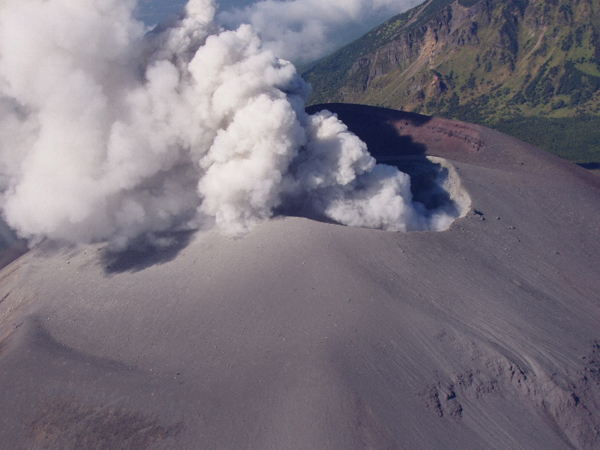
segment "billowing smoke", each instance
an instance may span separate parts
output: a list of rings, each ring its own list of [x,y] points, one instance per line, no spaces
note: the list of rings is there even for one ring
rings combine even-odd
[[[344,44],[358,37],[370,29],[395,15],[419,4],[425,0],[284,0],[262,0],[245,7],[219,13],[219,20],[227,26],[231,28],[247,22],[259,31],[264,47],[272,50],[280,57],[299,62],[309,62],[324,56]]]
[[[192,229],[216,226],[226,235],[240,235],[271,216],[277,208],[296,205],[344,224],[388,230],[429,229],[441,221],[425,220],[411,202],[409,177],[392,167],[376,165],[365,145],[329,112],[308,116],[303,109],[309,90],[291,63],[278,58],[266,49],[248,24],[228,31],[216,26],[213,0],[190,0],[181,19],[148,33],[132,16],[136,0],[3,0],[0,4],[0,203],[5,221],[22,236],[36,241],[44,237],[79,242],[109,240],[115,248],[122,248],[138,236],[154,236],[165,230]]]

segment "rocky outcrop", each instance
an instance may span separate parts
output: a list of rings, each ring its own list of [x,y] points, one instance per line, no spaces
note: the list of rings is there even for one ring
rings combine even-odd
[[[303,75],[313,84],[314,91],[310,100],[315,103],[341,101],[390,107],[484,123],[530,114],[560,117],[585,114],[597,114],[600,110],[600,32],[600,0],[485,0],[473,1],[431,0],[410,11],[387,22],[344,49],[321,62]],[[335,75],[331,76],[330,61],[335,61]],[[320,76],[323,71],[329,73],[325,83]],[[567,80],[570,87],[565,90]]]

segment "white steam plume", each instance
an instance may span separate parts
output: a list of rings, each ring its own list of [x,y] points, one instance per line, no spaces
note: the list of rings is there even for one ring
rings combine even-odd
[[[225,26],[233,28],[245,23],[251,24],[259,33],[265,47],[272,50],[280,57],[297,62],[309,62],[324,56],[346,43],[356,38],[386,20],[423,2],[425,0],[262,0],[246,7],[221,12],[218,17]]]
[[[123,248],[138,236],[149,236],[167,230],[217,226],[226,234],[238,236],[272,215],[275,208],[301,201],[310,203],[310,210],[345,224],[393,230],[426,229],[432,226],[412,207],[409,178],[392,167],[376,166],[365,145],[332,114],[325,112],[310,117],[303,109],[309,89],[291,65],[264,48],[251,26],[243,25],[234,31],[225,31],[214,23],[215,5],[211,0],[190,0],[181,19],[146,35],[142,25],[131,18],[135,0],[4,0],[0,5],[0,205],[5,221],[23,237],[34,240],[44,237],[80,242],[109,240],[115,248]]]

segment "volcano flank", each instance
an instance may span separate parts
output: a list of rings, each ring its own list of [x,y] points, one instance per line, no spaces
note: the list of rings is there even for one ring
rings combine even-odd
[[[335,104],[325,105],[365,142],[378,162],[394,165],[411,175],[412,197],[430,210],[445,206],[465,210],[445,231],[388,232],[283,215],[262,222],[241,238],[227,238],[216,231],[178,232],[170,249],[111,252],[105,244],[62,246],[48,239],[4,268],[0,274],[0,449],[7,449],[359,449],[589,449],[600,448],[600,180],[579,167],[501,133],[476,125],[367,106]],[[309,107],[311,115],[325,106]]]

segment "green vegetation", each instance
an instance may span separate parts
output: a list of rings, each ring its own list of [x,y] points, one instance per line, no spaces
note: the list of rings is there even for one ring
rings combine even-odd
[[[498,130],[577,163],[595,163],[600,162],[600,116],[584,116],[580,117],[561,118],[527,117],[516,118],[495,123],[493,127]]]
[[[309,103],[348,102],[378,105],[483,124],[500,130],[571,160],[582,163],[598,163],[600,157],[600,0],[432,0],[391,19],[342,49],[312,66],[303,75],[314,87]]]
[[[303,73],[303,77],[312,83],[313,89],[311,103],[315,104],[324,101],[335,101],[336,93],[346,85],[348,76],[355,75],[360,69],[360,60],[393,41],[405,37],[409,40],[417,40],[422,38],[422,25],[433,19],[439,8],[443,8],[451,4],[453,0],[435,0],[430,3],[426,2],[406,12],[396,16],[331,55],[324,58],[315,65]],[[354,79],[360,79],[360,76],[354,76]]]

